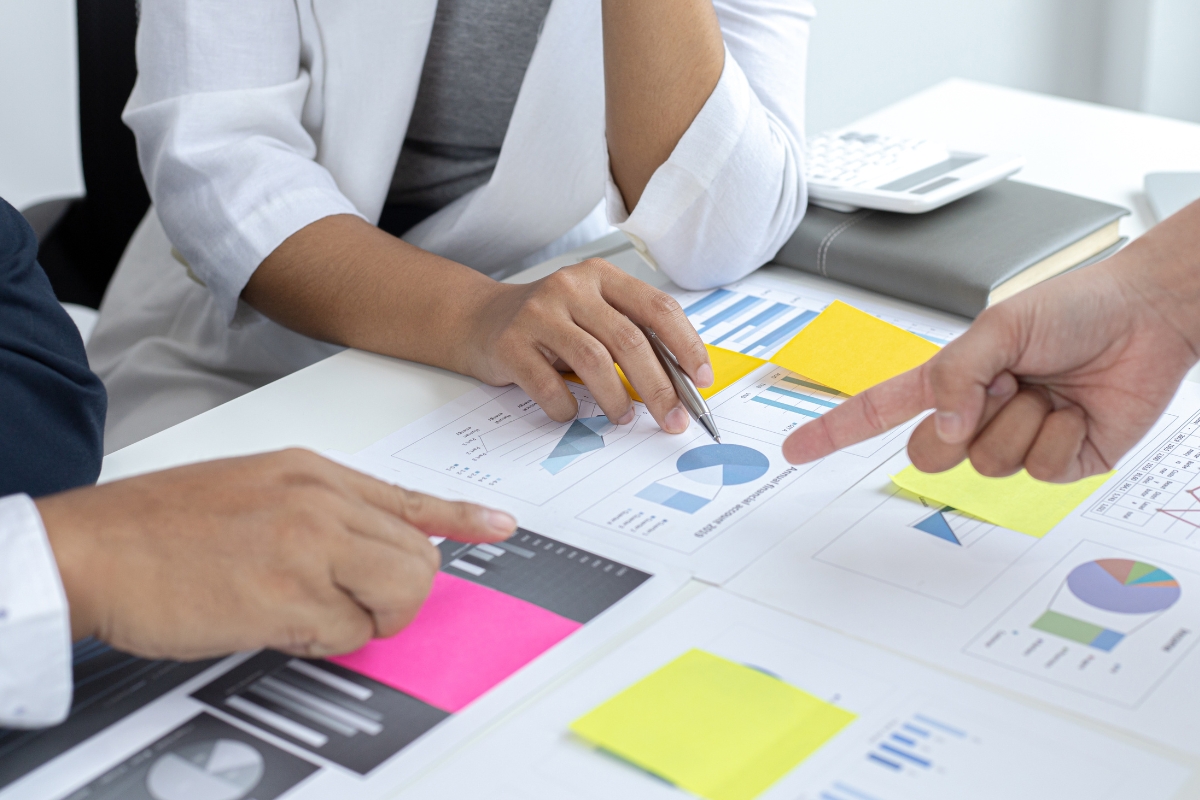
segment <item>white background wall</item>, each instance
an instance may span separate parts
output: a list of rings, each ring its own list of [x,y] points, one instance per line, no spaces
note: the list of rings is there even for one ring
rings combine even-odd
[[[1200,121],[1200,0],[830,0],[816,0],[819,15],[813,26],[808,82],[809,132],[838,126],[949,77],[962,77]],[[0,0],[0,195],[21,207],[55,196],[78,196],[83,190],[77,127],[74,0]]]
[[[20,209],[49,198],[82,196],[84,189],[78,139],[77,64],[74,0],[0,0],[0,196]]]
[[[1182,118],[1200,122],[1200,0],[884,0],[815,0],[819,15],[813,24],[808,83],[808,131],[815,132],[842,125],[948,77],[961,77]]]

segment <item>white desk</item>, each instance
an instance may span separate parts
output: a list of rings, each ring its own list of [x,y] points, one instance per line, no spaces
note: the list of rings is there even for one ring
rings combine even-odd
[[[1159,170],[1200,170],[1200,126],[976,83],[950,80],[860,121],[860,126],[896,135],[940,138],[965,149],[1018,151],[1024,153],[1029,163],[1019,179],[1124,205],[1135,212],[1122,223],[1125,235],[1138,236],[1151,224],[1150,212],[1140,195],[1144,173]],[[437,369],[349,350],[105,458],[102,481],[199,460],[294,446],[355,452],[476,386],[475,381]],[[591,255],[601,254],[638,276],[661,285],[664,279],[647,268],[616,234],[522,274],[517,280],[530,280]],[[827,286],[830,282],[775,267],[774,273],[801,286]],[[839,286],[838,291],[849,299],[861,298],[903,309],[907,304]],[[1156,747],[1158,751],[1200,770],[1200,761]],[[1180,797],[1200,796],[1199,776]],[[1013,699],[1064,716],[1060,711],[1013,695]],[[1105,729],[1119,739],[1124,734]]]

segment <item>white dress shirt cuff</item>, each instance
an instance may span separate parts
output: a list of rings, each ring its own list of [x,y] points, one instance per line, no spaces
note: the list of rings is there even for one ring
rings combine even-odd
[[[742,136],[751,112],[753,92],[743,71],[726,48],[723,70],[715,88],[668,158],[651,176],[633,213],[628,212],[622,195],[608,170],[606,193],[609,222],[627,235],[639,252],[652,266],[657,266],[652,251],[652,244],[666,235],[696,202],[705,195],[724,168]]]
[[[13,495],[0,499],[0,727],[30,728],[55,724],[65,719],[70,708],[72,692],[71,636],[67,601],[50,544],[36,506],[28,495]]]
[[[267,319],[240,302],[240,296],[253,273],[264,260],[291,235],[319,220],[330,216],[346,214],[365,218],[344,195],[324,187],[296,190],[271,198],[234,226],[225,241],[211,243],[210,248],[203,252],[200,273],[215,300],[215,304],[224,321],[234,327]]]

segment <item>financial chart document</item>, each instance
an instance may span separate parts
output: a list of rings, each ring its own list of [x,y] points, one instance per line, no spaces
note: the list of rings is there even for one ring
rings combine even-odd
[[[810,705],[838,710],[840,722],[809,738],[810,754],[788,760],[790,768],[757,796],[765,800],[1011,800],[1059,800],[1066,797],[1172,798],[1189,772],[1185,767],[1138,748],[967,685],[915,663],[714,588],[708,588],[573,678],[536,700],[523,714],[503,723],[409,791],[414,800],[455,797],[537,800],[635,798],[670,800],[683,793],[647,769],[637,767],[571,732],[571,724],[683,656],[700,652],[744,666],[807,695]],[[688,708],[728,704],[719,684],[706,692],[690,688]],[[756,763],[755,753],[743,753],[749,766]]]
[[[466,498],[506,509],[524,521],[590,547],[630,550],[681,568],[709,581],[722,582],[766,551],[791,530],[881,464],[904,445],[908,425],[808,465],[790,465],[782,457],[780,446],[790,431],[838,406],[847,396],[767,362],[708,399],[723,440],[717,445],[696,424],[677,436],[662,432],[641,403],[635,403],[634,421],[616,426],[604,416],[586,387],[568,382],[580,408],[575,419],[556,423],[519,387],[480,387],[349,458],[351,464],[393,482],[445,496]],[[783,288],[765,277],[704,293],[681,293],[683,309],[707,343],[767,359],[835,298]],[[880,312],[887,320],[939,343],[951,340],[961,329],[939,319]]]
[[[1200,554],[1193,520],[1200,487],[1196,459],[1200,421],[1200,386],[1186,382],[1155,426],[1118,465],[1114,475],[1041,539],[1001,527],[902,491],[888,478],[909,465],[905,454],[896,455],[727,585],[732,591],[954,670],[1132,731],[1178,749],[1200,755],[1200,735],[1192,721],[1200,715],[1200,695],[1193,688],[1200,661]]]
[[[576,662],[646,615],[683,586],[687,577],[647,563],[617,561],[523,528],[506,541],[494,544],[440,543],[442,567],[417,618],[396,636],[373,640],[358,651],[325,659],[302,659],[268,649],[204,662],[149,661],[120,653],[93,639],[75,645],[75,703],[67,722],[44,730],[0,731],[0,800],[49,797],[82,800],[256,800],[385,796]]]

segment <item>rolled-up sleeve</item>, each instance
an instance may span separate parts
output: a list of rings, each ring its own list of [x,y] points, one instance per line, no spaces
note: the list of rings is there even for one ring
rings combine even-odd
[[[72,688],[70,625],[67,603],[52,551],[36,507],[28,495],[12,495],[0,499],[0,727],[23,728],[46,726],[62,721],[70,708]]]
[[[808,201],[804,181],[804,90],[811,3],[794,0],[718,0],[715,4],[725,43],[725,64],[716,87],[667,160],[654,173],[631,214],[609,173],[607,204],[610,222],[628,235],[640,252],[682,288],[701,289],[735,281],[770,260],[800,223]]]
[[[302,66],[299,21],[294,0],[143,0],[137,41],[138,79],[122,118],[136,135],[142,171],[162,225],[195,274],[207,285],[227,322],[233,319],[241,291],[258,265],[289,236],[316,220],[336,214],[360,214],[325,168],[315,161],[316,144],[302,122],[312,77]]]

